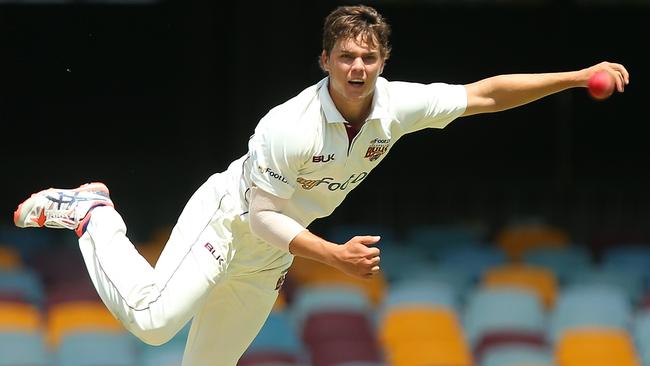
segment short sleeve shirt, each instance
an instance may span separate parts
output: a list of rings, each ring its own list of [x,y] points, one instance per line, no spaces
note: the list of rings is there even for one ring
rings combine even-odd
[[[466,107],[467,98],[464,86],[440,83],[426,84],[403,82],[390,82],[383,78],[377,80],[370,114],[353,140],[349,141],[345,125],[345,120],[336,108],[328,92],[328,77],[292,98],[269,111],[261,120],[249,142],[249,151],[243,162],[242,181],[239,185],[243,197],[253,184],[274,195],[289,200],[286,214],[306,226],[315,219],[329,215],[344,199],[349,192],[360,184],[390,151],[394,144],[405,134],[428,128],[443,128],[463,113]]]

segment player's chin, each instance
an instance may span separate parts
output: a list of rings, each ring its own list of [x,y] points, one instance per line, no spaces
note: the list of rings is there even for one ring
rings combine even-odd
[[[351,100],[362,100],[366,98],[370,94],[368,90],[364,87],[360,88],[355,86],[356,87],[347,88],[346,93],[346,97]]]

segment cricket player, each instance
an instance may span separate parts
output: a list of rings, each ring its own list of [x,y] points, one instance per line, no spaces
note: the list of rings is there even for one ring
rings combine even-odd
[[[18,227],[44,227],[72,229],[79,237],[79,245],[91,279],[104,303],[129,331],[148,344],[159,345],[169,340],[192,318],[192,324],[183,359],[183,366],[233,366],[251,343],[270,312],[294,256],[306,257],[332,266],[352,276],[366,278],[378,274],[380,261],[377,236],[354,236],[344,243],[333,243],[310,232],[307,227],[316,219],[330,215],[352,190],[359,186],[405,134],[429,128],[443,128],[458,117],[507,110],[570,88],[586,87],[590,76],[600,70],[608,72],[620,93],[629,81],[628,71],[621,64],[605,62],[577,71],[548,73],[499,75],[466,85],[424,84],[386,80],[380,76],[390,55],[390,26],[376,10],[367,6],[343,6],[333,10],[325,19],[320,63],[326,77],[270,111],[259,122],[248,144],[248,153],[232,162],[226,171],[212,175],[187,202],[155,267],[150,266],[128,239],[125,224],[111,201],[108,188],[99,182],[85,184],[75,189],[46,189],[33,195],[16,208],[13,219]],[[415,187],[409,194],[418,194]]]

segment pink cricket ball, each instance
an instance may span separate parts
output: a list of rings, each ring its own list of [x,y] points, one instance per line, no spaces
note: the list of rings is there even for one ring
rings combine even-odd
[[[588,83],[588,90],[590,95],[595,99],[600,100],[608,98],[612,94],[614,90],[615,84],[614,79],[605,71],[598,71],[589,78]]]

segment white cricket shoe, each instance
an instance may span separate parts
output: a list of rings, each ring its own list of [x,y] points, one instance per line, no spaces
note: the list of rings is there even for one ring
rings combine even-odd
[[[90,217],[89,212],[92,208],[99,206],[113,206],[108,189],[103,183],[95,182],[82,185],[75,189],[61,189],[51,188],[36,193],[19,205],[14,213],[14,222],[17,227],[39,227],[74,229],[78,236],[82,235],[86,223]]]

